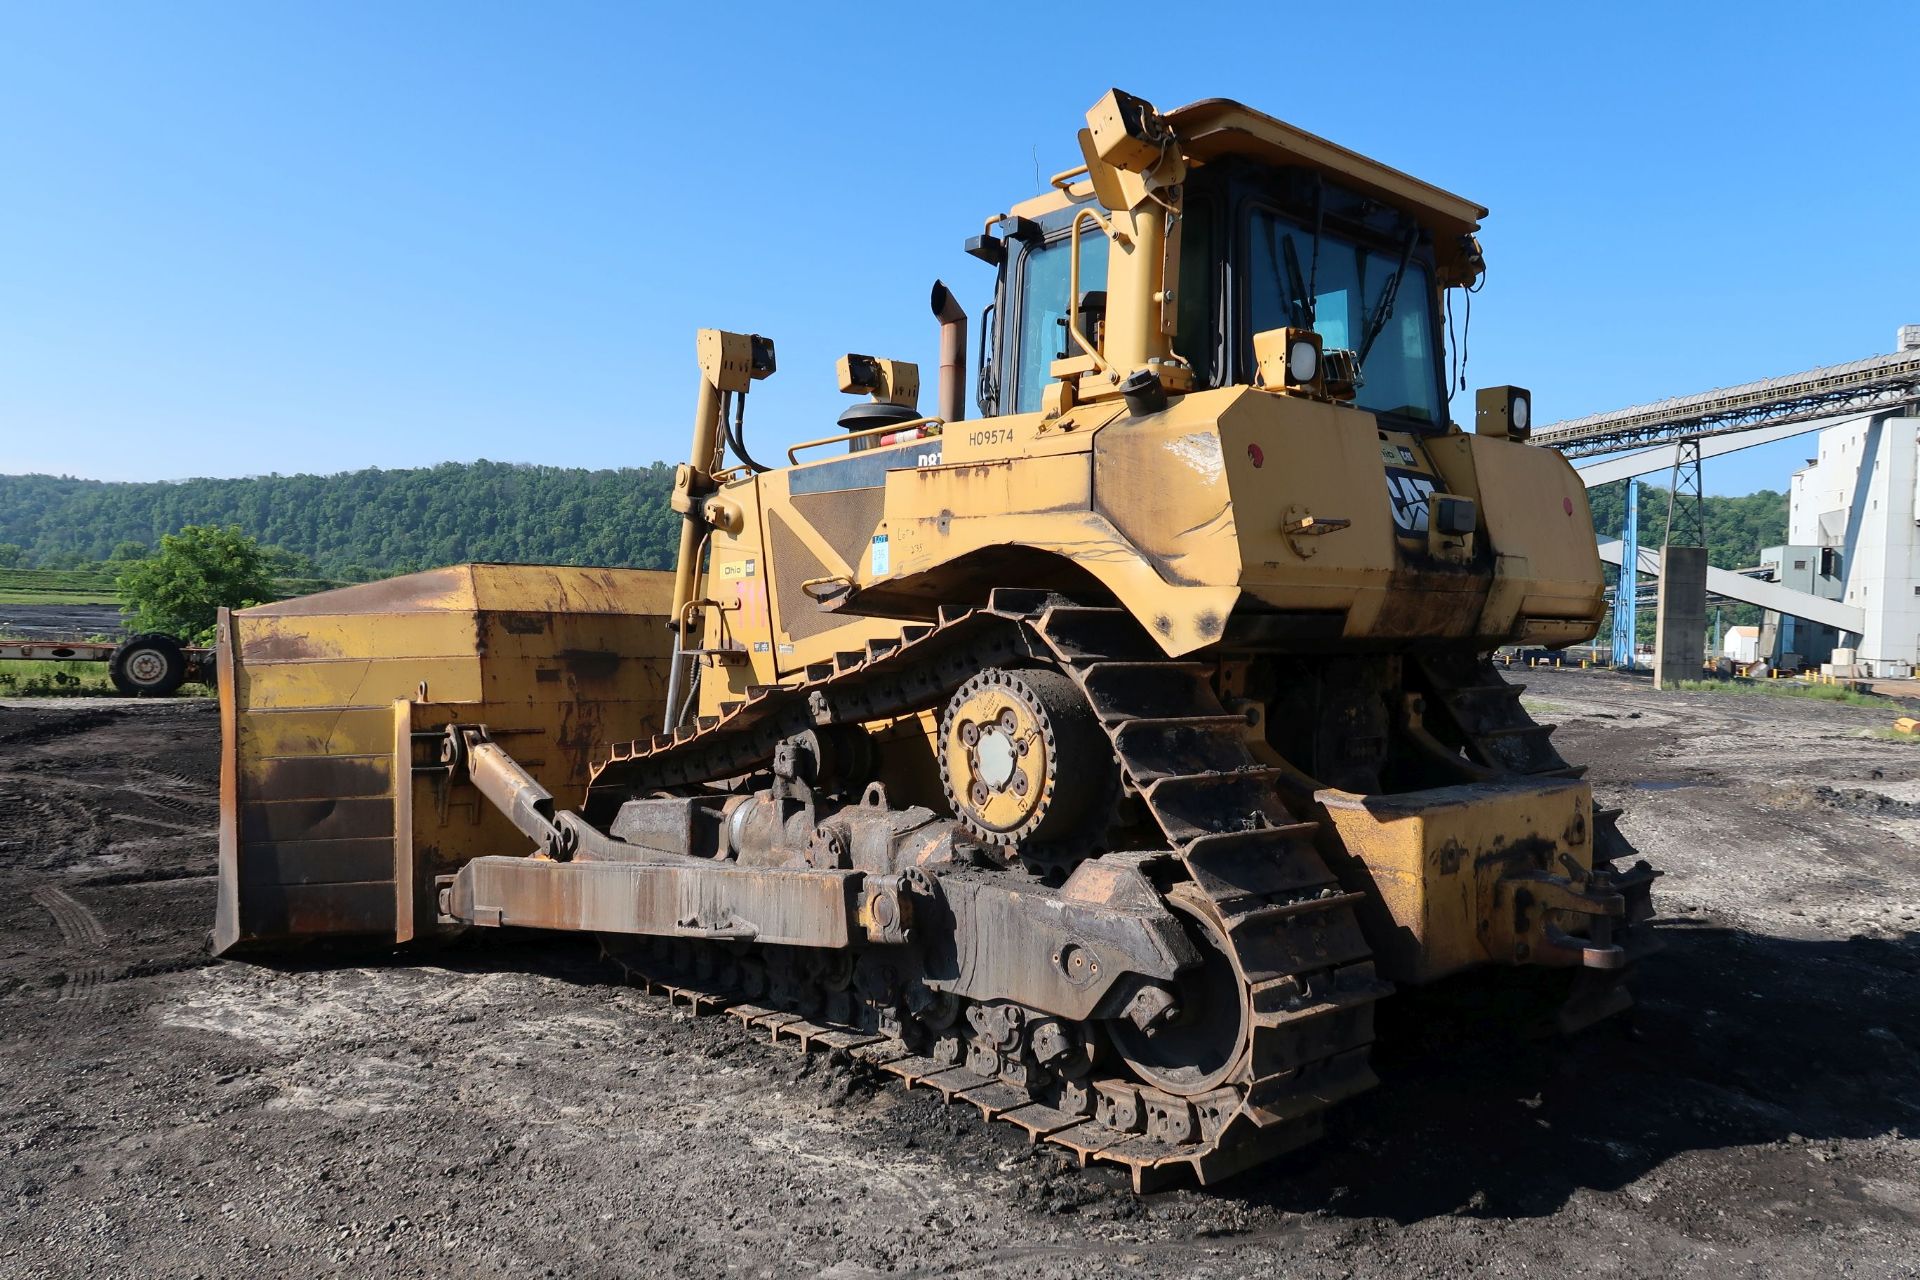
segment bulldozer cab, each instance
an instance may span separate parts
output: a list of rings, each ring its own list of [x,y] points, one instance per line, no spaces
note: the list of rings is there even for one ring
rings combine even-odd
[[[1287,327],[1317,331],[1326,349],[1352,351],[1361,374],[1352,403],[1379,416],[1387,429],[1427,433],[1447,425],[1443,286],[1470,283],[1480,270],[1471,234],[1483,210],[1265,117],[1239,122],[1216,158],[1189,173],[1171,240],[1177,240],[1176,354],[1192,367],[1195,390],[1256,382],[1255,334]],[[1076,215],[1098,198],[1090,182],[1057,177],[1052,191],[1016,206],[1000,225],[1005,234],[975,241],[969,248],[998,266],[991,333],[983,335],[978,405],[984,416],[1039,411],[1053,362],[1074,355],[1069,334],[1070,227],[1078,226],[1081,291],[1077,309],[1082,331],[1093,335],[1104,313],[1109,239]],[[1168,114],[1175,123],[1233,104],[1198,104]],[[1378,188],[1390,178],[1406,188],[1397,200]]]

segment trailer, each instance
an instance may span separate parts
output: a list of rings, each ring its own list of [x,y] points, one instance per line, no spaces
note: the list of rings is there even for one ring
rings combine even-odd
[[[187,682],[212,684],[216,675],[213,648],[184,645],[173,636],[162,633],[142,633],[118,643],[0,639],[0,661],[106,662],[110,679],[119,691],[129,696],[165,697]]]

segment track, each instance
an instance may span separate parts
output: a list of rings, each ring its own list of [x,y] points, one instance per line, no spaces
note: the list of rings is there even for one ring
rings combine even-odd
[[[784,737],[821,725],[852,724],[934,708],[976,673],[998,665],[1043,665],[1068,675],[1108,736],[1125,795],[1138,801],[1158,828],[1163,850],[1103,856],[1135,860],[1231,967],[1234,1012],[1213,1005],[1207,1018],[1239,1020],[1230,1052],[1177,1039],[1182,1048],[1229,1064],[1204,1073],[1157,1061],[1151,1038],[1135,1038],[1122,1023],[1068,1026],[1070,1036],[1115,1050],[1090,1078],[1054,1075],[998,1053],[1022,1043],[993,1010],[941,1008],[934,1024],[905,1027],[882,1004],[863,1008],[848,982],[813,991],[819,976],[849,966],[820,955],[763,958],[765,987],[785,997],[765,1003],[759,981],[738,992],[739,956],[679,941],[612,952],[631,978],[699,1008],[722,1007],[776,1039],[855,1051],[884,1071],[1073,1151],[1083,1164],[1096,1160],[1127,1166],[1138,1188],[1183,1169],[1206,1184],[1313,1139],[1328,1107],[1371,1086],[1372,1004],[1391,988],[1377,980],[1353,909],[1363,895],[1344,892],[1315,849],[1322,827],[1289,811],[1280,797],[1280,775],[1249,750],[1247,721],[1218,702],[1205,664],[1170,660],[1125,610],[1083,606],[1042,592],[997,590],[985,608],[950,615],[810,668],[795,686],[765,686],[676,732],[617,749],[594,781],[603,821],[623,796],[747,773],[765,766]],[[1485,775],[1578,776],[1520,704],[1520,692],[1483,659],[1463,655],[1423,661],[1425,682],[1450,724],[1449,739]],[[1596,810],[1596,872],[1627,898],[1627,918],[1614,939],[1644,954],[1653,872],[1643,863],[1622,874],[1610,859],[1631,852],[1612,810]],[[1574,974],[1558,1022],[1572,1032],[1630,1005],[1624,973]]]
[[[70,952],[78,953],[67,967],[58,997],[61,1014],[69,1020],[91,1017],[89,1007],[98,993],[98,988],[111,977],[112,971],[106,960],[107,934],[91,910],[64,890],[54,885],[43,885],[33,890],[33,896],[52,916]]]
[[[848,723],[930,707],[980,669],[1011,660],[1042,661],[1073,680],[1110,742],[1126,794],[1137,796],[1162,833],[1165,850],[1105,856],[1131,859],[1172,888],[1169,898],[1230,966],[1205,1017],[1227,1029],[1223,1045],[1207,1043],[1208,1031],[1181,1032],[1174,1043],[1209,1063],[1204,1071],[1170,1060],[1152,1038],[1084,1023],[1065,1028],[1076,1042],[1111,1045],[1116,1059],[1074,1075],[1032,1070],[1001,1010],[945,1007],[917,1027],[933,1049],[881,1033],[889,1011],[876,1005],[829,1017],[838,990],[813,990],[832,957],[776,956],[747,962],[771,967],[767,986],[788,996],[771,1008],[728,990],[741,958],[715,944],[662,943],[634,951],[610,947],[631,978],[701,1008],[723,1007],[778,1040],[856,1051],[881,1070],[1072,1151],[1081,1160],[1122,1164],[1140,1189],[1182,1170],[1210,1183],[1315,1138],[1326,1108],[1371,1086],[1372,1004],[1389,989],[1376,979],[1353,909],[1360,895],[1343,892],[1313,846],[1320,827],[1287,811],[1274,785],[1279,771],[1261,765],[1246,745],[1247,722],[1218,703],[1202,665],[1169,660],[1124,610],[1073,605],[1034,593],[1001,591],[988,606],[810,672],[801,686],[758,689],[749,700],[682,733],[631,746],[596,781],[637,789],[725,776],[762,765],[779,739],[803,724]],[[1025,1010],[1026,1022],[1053,1021],[1044,1011]],[[948,1030],[970,1022],[970,1037]]]

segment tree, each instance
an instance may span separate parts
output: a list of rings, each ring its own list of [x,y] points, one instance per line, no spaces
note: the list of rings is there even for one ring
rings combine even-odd
[[[272,578],[259,545],[238,526],[188,525],[175,534],[162,536],[158,552],[127,567],[115,580],[128,604],[122,609],[132,631],[164,631],[189,644],[209,644],[214,636],[219,607],[241,608],[273,599]]]
[[[22,567],[25,557],[25,550],[19,544],[8,542],[0,542],[0,569],[9,569]]]
[[[309,579],[318,576],[318,570],[309,556],[275,545],[268,545],[260,548],[263,563],[270,575],[277,578]]]
[[[147,558],[152,552],[147,544],[133,540],[125,540],[116,544],[108,558],[108,563],[127,563]]]

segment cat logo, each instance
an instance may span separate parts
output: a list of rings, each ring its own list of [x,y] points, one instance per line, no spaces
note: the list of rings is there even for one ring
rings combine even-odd
[[[1404,537],[1423,536],[1428,528],[1429,500],[1436,487],[1432,477],[1391,467],[1386,473],[1386,481],[1397,533]]]

